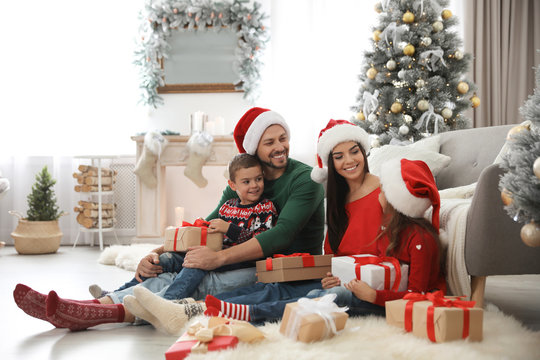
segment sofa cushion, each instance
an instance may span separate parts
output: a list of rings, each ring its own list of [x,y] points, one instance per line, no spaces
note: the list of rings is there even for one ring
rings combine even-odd
[[[372,149],[370,154],[368,157],[368,161],[370,172],[378,176],[380,175],[380,168],[383,163],[394,158],[406,158],[410,160],[422,160],[429,166],[434,176],[435,176],[450,163],[451,157],[439,153],[430,149],[438,149],[438,143],[437,138],[426,142],[422,141],[405,146],[393,145],[385,145],[379,148]]]

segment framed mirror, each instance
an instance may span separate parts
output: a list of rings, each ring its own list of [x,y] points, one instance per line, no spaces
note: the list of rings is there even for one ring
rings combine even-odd
[[[236,34],[229,28],[223,28],[220,32],[208,31],[201,31],[187,32],[173,31],[168,42],[171,47],[168,58],[164,58],[161,63],[164,73],[164,85],[157,88],[158,93],[238,92],[243,91],[238,85],[238,75],[234,72],[235,52],[238,40]]]
[[[145,5],[140,14],[141,22],[139,39],[134,62],[139,68],[140,86],[142,93],[141,103],[156,107],[163,103],[160,93],[213,92],[230,92],[243,91],[246,99],[251,102],[257,98],[261,63],[260,58],[267,39],[267,33],[262,21],[266,16],[260,11],[260,3],[254,2],[248,8],[249,0],[235,0],[231,2],[215,2],[208,0],[145,0]]]

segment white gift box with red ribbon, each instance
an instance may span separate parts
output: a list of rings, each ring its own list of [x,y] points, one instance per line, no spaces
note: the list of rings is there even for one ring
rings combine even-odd
[[[371,287],[376,290],[384,290],[403,291],[407,290],[408,280],[408,270],[409,266],[406,264],[400,264],[397,259],[390,257],[378,257],[374,255],[363,254],[361,255],[353,255],[349,256],[333,257],[331,268],[332,275],[338,277],[343,285],[355,279],[359,279],[365,282]],[[396,285],[396,273],[398,277],[398,282]]]

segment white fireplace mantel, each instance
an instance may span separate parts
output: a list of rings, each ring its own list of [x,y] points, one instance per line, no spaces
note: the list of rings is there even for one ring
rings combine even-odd
[[[157,161],[155,167],[155,172],[157,179],[157,184],[156,188],[150,188],[143,183],[136,176],[136,237],[133,242],[150,242],[161,243],[163,240],[163,233],[166,226],[167,216],[166,171],[166,167],[171,166],[185,166],[189,155],[187,147],[187,142],[191,136],[170,135],[164,137],[169,141],[160,157]],[[225,136],[214,136],[211,154],[204,166],[226,166],[228,163],[237,152],[232,135]],[[134,136],[130,138],[136,142],[136,157],[137,163],[142,153],[144,142],[144,136]]]

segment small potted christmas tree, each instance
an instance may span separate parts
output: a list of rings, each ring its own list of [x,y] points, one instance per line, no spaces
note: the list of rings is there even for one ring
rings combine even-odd
[[[36,176],[36,181],[32,187],[32,192],[27,196],[28,206],[27,217],[23,218],[22,214],[16,211],[10,211],[10,214],[17,216],[19,219],[18,225],[15,230],[11,234],[15,241],[15,248],[19,254],[38,254],[53,253],[57,251],[60,245],[60,241],[63,235],[59,227],[58,222],[59,217],[66,214],[58,210],[56,199],[53,187],[56,182],[51,176],[46,166]]]

